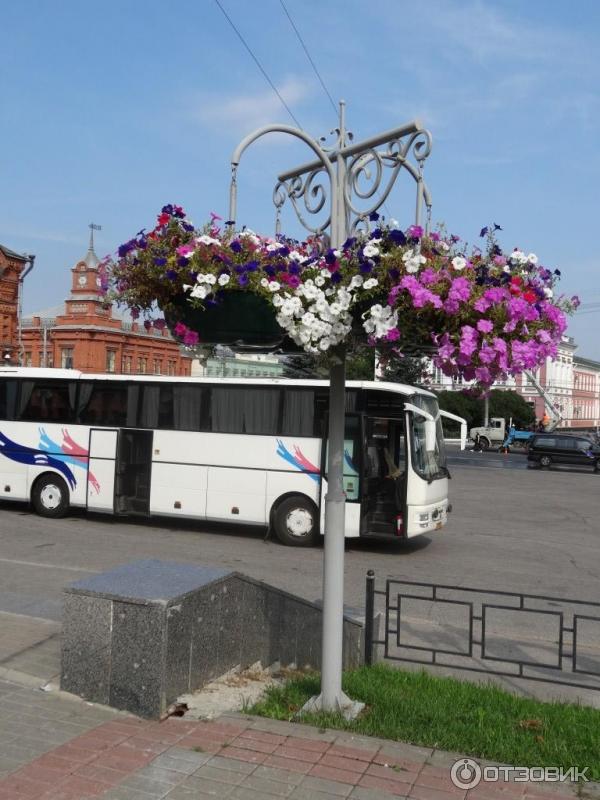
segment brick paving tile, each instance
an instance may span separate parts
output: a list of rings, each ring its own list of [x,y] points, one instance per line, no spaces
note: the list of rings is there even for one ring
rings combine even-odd
[[[325,753],[320,760],[319,765],[337,768],[338,769],[346,770],[350,773],[360,775],[367,769],[368,763],[366,762],[340,756],[333,756],[328,753]]]
[[[21,775],[17,772],[10,775],[2,781],[1,788],[10,795],[11,791],[29,798],[38,798],[51,787],[48,783],[27,778],[26,776]]]
[[[359,776],[356,772],[351,773],[345,770],[337,769],[333,767],[316,764],[310,771],[309,775],[315,777],[347,784],[354,785],[357,783]]]
[[[101,795],[101,800],[154,800],[145,792],[140,791],[131,787],[120,786],[110,790],[105,794]],[[73,798],[72,800],[81,800],[79,799]]]
[[[322,733],[318,730],[295,723],[291,723],[278,720],[274,720],[261,718],[254,718],[251,725],[252,730],[262,730],[280,734],[286,736],[333,742],[338,736],[337,732],[327,731]]]
[[[328,749],[328,755],[345,757],[370,762],[376,756],[379,749],[376,745],[373,749],[366,749],[340,744],[336,742]]]
[[[198,752],[217,753],[224,745],[229,744],[229,740],[216,740],[212,738],[208,738],[204,735],[194,734],[189,734],[178,742],[179,746],[186,747],[193,750],[197,750]]]
[[[98,756],[94,761],[94,766],[105,766],[109,768],[131,772],[141,767],[146,765],[155,758],[154,754],[131,749],[127,752],[125,748],[119,747],[103,753]]]
[[[418,773],[409,771],[399,768],[375,764],[368,765],[368,766],[365,774],[370,776],[412,785],[416,780]]]
[[[403,783],[399,781],[389,780],[380,777],[369,775],[363,775],[358,784],[359,786],[376,790],[379,789],[385,790],[393,795],[405,797],[411,788],[411,783]]]
[[[167,769],[187,775],[191,774],[210,756],[205,755],[201,758],[205,760],[195,761],[191,761],[180,758],[170,756],[166,753],[157,757],[152,761],[152,765],[156,767]]]
[[[196,730],[200,731],[216,733],[222,734],[235,737],[245,731],[249,727],[249,723],[236,723],[232,721],[224,722],[219,722],[208,721],[206,722],[198,722]]]
[[[256,769],[256,765],[248,762],[228,758],[221,756],[214,756],[207,762],[207,766],[225,770],[230,770],[244,774],[250,774]]]
[[[173,788],[173,784],[161,782],[151,778],[134,773],[121,783],[120,786],[134,789],[145,792],[153,798],[163,798]]]
[[[273,767],[305,774],[308,773],[313,765],[309,762],[299,760],[281,756],[271,755],[266,758],[263,763],[264,766]]]
[[[111,786],[115,786],[124,780],[130,773],[126,771],[117,770],[103,766],[97,766],[92,763],[79,766],[78,764],[72,775],[91,780],[97,780],[106,783]]]
[[[227,758],[231,758],[255,764],[262,764],[268,756],[266,754],[244,749],[233,747],[226,747],[221,750],[220,755]]]
[[[523,797],[525,790],[524,784],[520,783],[502,782],[504,783],[481,783],[476,787],[468,791],[467,796],[468,800],[488,800],[489,797],[495,800],[502,798],[509,800]]]
[[[258,776],[254,773],[244,779],[243,784],[244,789],[250,789],[256,792],[262,792],[265,797],[269,797],[273,796],[280,797],[288,797],[298,784],[291,782],[274,781],[263,777]]]
[[[387,754],[380,751],[373,759],[373,763],[385,767],[396,767],[411,773],[418,773],[426,766],[425,762],[420,762],[395,755],[391,752]],[[437,767],[443,769],[449,774],[449,769],[445,767]]]
[[[586,797],[586,795],[577,795],[574,790],[569,790],[569,794],[563,793],[559,794],[553,790],[548,790],[546,791],[535,789],[526,790],[524,796],[524,800],[557,800],[560,798]]]
[[[202,779],[207,779],[234,785],[241,783],[244,779],[248,777],[246,773],[242,773],[232,769],[220,769],[208,764],[206,764],[194,772],[191,777]]]
[[[406,800],[401,797],[403,796],[394,795],[381,789],[371,789],[359,786],[354,788],[348,797],[351,800]]]
[[[303,780],[302,773],[290,772],[290,771],[277,768],[261,765],[256,768],[252,774],[257,777],[263,777],[270,780],[279,781],[286,783],[294,783],[292,784],[297,785]]]
[[[161,783],[166,783],[172,786],[179,784],[185,778],[185,774],[180,772],[159,767],[156,767],[152,762],[147,766],[142,768],[134,773],[137,775],[155,780]]]
[[[62,781],[55,787],[53,787],[53,791],[61,790],[67,793],[69,792],[77,797],[77,793],[82,798],[89,796],[91,797],[100,795],[111,788],[110,784],[103,781],[93,780],[79,776],[72,775]]]
[[[291,736],[287,738],[284,746],[289,747],[295,747],[302,750],[307,750],[319,753],[323,753],[331,747],[330,742],[300,737],[295,737]]]
[[[281,745],[274,751],[273,755],[304,761],[315,764],[321,759],[321,752],[293,746]]]
[[[321,792],[306,788],[301,785],[295,789],[293,793],[289,796],[289,800],[339,800],[339,795],[335,795],[327,792]],[[393,799],[397,800],[397,798]]]
[[[277,745],[282,744],[287,740],[285,736],[257,730],[250,728],[241,733],[236,741],[240,739],[249,739],[271,743]]]
[[[93,751],[79,748],[70,743],[68,743],[55,748],[50,752],[53,756],[62,758],[73,762],[86,763],[96,758],[97,754]]]
[[[232,741],[232,747],[270,754],[272,753],[279,747],[279,743],[267,742],[250,738],[242,737],[241,736]]]
[[[465,791],[448,791],[422,786],[414,785],[408,794],[408,797],[412,800],[464,800],[466,793]]]
[[[175,793],[179,789],[190,789],[196,792],[195,797],[203,798],[206,794],[218,798],[230,796],[234,789],[236,788],[234,784],[228,784],[207,779],[199,779],[194,776],[189,776],[183,783],[174,790]]]
[[[453,794],[457,797],[464,798],[465,796],[465,791],[460,789],[453,784],[449,775],[447,773],[445,777],[440,777],[427,773],[423,769],[414,782],[415,787],[427,787],[429,788],[447,792]]]
[[[352,790],[352,785],[343,783],[325,778],[309,775],[304,778],[301,785],[304,788],[335,795],[339,797],[347,797]]]
[[[157,755],[169,749],[172,745],[169,743],[146,739],[141,736],[136,736],[126,739],[122,744],[124,749],[130,748],[135,750],[139,750],[146,752],[153,753]]]

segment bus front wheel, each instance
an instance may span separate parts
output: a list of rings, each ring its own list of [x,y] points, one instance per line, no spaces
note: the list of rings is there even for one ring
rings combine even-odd
[[[278,505],[274,513],[273,524],[277,537],[283,544],[291,546],[307,547],[315,544],[319,535],[318,510],[308,499],[300,496],[293,496],[285,499]]]
[[[35,483],[32,490],[31,501],[34,509],[40,516],[52,518],[58,518],[63,517],[67,510],[69,505],[69,494],[68,489],[64,481],[56,475],[52,474],[48,474],[40,477]]]

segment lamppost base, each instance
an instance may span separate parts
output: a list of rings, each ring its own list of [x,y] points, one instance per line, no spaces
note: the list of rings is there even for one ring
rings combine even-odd
[[[351,700],[345,693],[341,692],[335,703],[335,708],[324,708],[323,703],[322,694],[314,696],[307,701],[300,711],[299,715],[306,713],[317,713],[326,711],[329,712],[339,713],[348,721],[355,720],[365,707],[364,703]]]

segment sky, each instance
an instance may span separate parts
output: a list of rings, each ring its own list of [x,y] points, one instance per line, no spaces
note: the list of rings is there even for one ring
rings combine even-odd
[[[491,222],[501,224],[500,245],[536,253],[543,265],[562,270],[561,292],[580,295],[582,306],[568,326],[582,356],[600,360],[600,261],[590,237],[599,227],[600,147],[600,4],[595,0],[430,0],[426,3],[388,0],[268,0],[219,0],[302,128],[314,137],[330,134],[338,117],[285,13],[287,9],[332,99],[347,102],[347,125],[357,141],[417,119],[433,133],[433,148],[424,172],[433,201],[433,220],[471,243],[477,243],[480,229]],[[197,225],[214,212],[227,219],[231,155],[242,137],[266,123],[295,124],[214,0],[179,0],[177,4],[146,0],[22,0],[18,3],[0,0],[0,242],[16,251],[36,254],[35,268],[24,282],[24,313],[60,304],[69,294],[72,267],[87,251],[90,221],[102,226],[95,239],[98,256],[109,254],[143,227],[151,228],[162,205],[180,203]],[[253,145],[245,154],[239,169],[238,222],[268,236],[274,232],[273,188],[278,174],[312,158],[303,143],[274,134]],[[404,178],[386,202],[385,211],[407,228],[414,216],[414,186]],[[283,215],[283,232],[301,234],[291,211]]]

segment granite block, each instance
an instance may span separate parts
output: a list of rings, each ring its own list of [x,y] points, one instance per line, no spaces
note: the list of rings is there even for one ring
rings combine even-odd
[[[160,606],[145,606],[131,603],[114,601],[113,608],[112,656],[110,695],[109,704],[115,708],[127,710],[142,717],[156,718],[166,711],[166,699],[164,685],[166,665],[165,650],[166,624],[165,609]]]
[[[234,577],[220,585],[221,602],[219,624],[218,665],[221,675],[242,663],[241,654],[243,633],[242,628],[243,582]]]
[[[85,699],[96,703],[107,704],[109,700],[109,688],[111,653],[111,611],[112,601],[107,599],[66,594],[64,599],[61,665],[61,689],[76,694]]]
[[[266,615],[267,599],[264,587],[251,581],[241,580],[243,591],[243,601],[241,613],[241,662],[245,667],[260,661],[263,666],[268,666],[268,628]]]
[[[189,598],[192,606],[190,684],[193,690],[202,686],[213,679],[219,677],[219,661],[218,652],[221,602],[221,592],[217,591],[217,587],[208,587]]]
[[[180,597],[235,573],[230,570],[184,563],[147,559],[120,566],[110,571],[85,578],[72,584],[65,589],[66,592],[96,596],[143,604],[176,602]]]
[[[298,602],[284,594],[282,598],[279,632],[279,660],[282,666],[297,664],[297,634],[300,617],[300,608]]]
[[[281,649],[280,645],[282,632],[283,594],[275,590],[271,587],[265,586],[266,598],[266,606],[265,610],[266,618],[266,636],[265,649],[266,657],[265,666],[269,666],[280,660],[281,653]]]
[[[166,652],[165,695],[167,705],[177,698],[178,696],[191,690],[190,675],[192,640],[192,628],[194,612],[193,596],[188,596],[179,603],[168,606],[166,610]]]
[[[295,661],[299,669],[306,667],[316,668],[320,666],[321,660],[321,622],[322,614],[320,610],[306,604],[302,607],[299,603],[296,633],[296,657]]]

